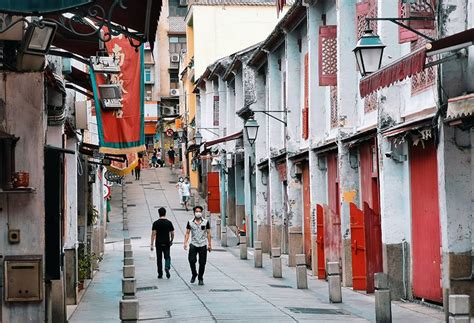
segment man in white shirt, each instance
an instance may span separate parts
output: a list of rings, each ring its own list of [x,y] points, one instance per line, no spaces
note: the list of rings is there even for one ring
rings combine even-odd
[[[181,187],[182,195],[182,201],[187,212],[188,210],[188,204],[190,197],[191,187],[188,178],[185,178],[184,182]]]

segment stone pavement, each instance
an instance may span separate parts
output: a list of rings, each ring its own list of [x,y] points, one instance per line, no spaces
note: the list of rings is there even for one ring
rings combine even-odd
[[[264,269],[253,268],[252,250],[249,248],[249,260],[239,260],[239,251],[236,247],[222,248],[218,241],[213,241],[213,251],[209,254],[203,286],[188,283],[191,276],[187,256],[187,252],[183,250],[184,233],[186,222],[193,214],[181,208],[175,184],[175,178],[167,168],[142,170],[142,179],[136,182],[130,175],[127,179],[127,187],[129,230],[128,234],[132,242],[136,269],[137,293],[140,309],[140,321],[149,322],[218,322],[222,321],[249,322],[292,322],[301,321],[324,322],[360,322],[375,321],[374,300],[373,295],[367,295],[343,288],[343,304],[331,304],[328,300],[327,283],[308,276],[309,290],[296,290],[296,276],[294,268],[283,266],[283,279],[272,278],[270,258],[264,254]],[[110,230],[115,233],[109,235],[105,256],[99,270],[69,322],[119,322],[118,304],[121,296],[122,260],[123,242],[113,243],[119,229],[115,224],[121,221],[121,216],[114,211]],[[158,218],[157,209],[162,206],[168,209],[168,217],[175,226],[175,242],[171,250],[172,264],[171,279],[157,279],[155,260],[149,260],[149,251],[151,227],[152,222]],[[439,310],[410,303],[393,302],[393,322],[444,322],[444,314]]]

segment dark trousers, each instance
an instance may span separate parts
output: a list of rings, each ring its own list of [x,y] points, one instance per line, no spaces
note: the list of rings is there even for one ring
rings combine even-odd
[[[193,278],[194,277],[198,276],[198,279],[201,280],[203,279],[207,257],[207,246],[199,247],[193,246],[195,245],[190,244],[190,247],[188,257],[192,274]],[[199,255],[199,275],[196,270],[196,269],[197,255]]]
[[[139,180],[140,178],[140,171],[142,171],[138,168],[136,169],[135,170],[135,176],[136,180]]]
[[[162,276],[163,274],[163,268],[162,259],[164,255],[165,263],[165,269],[169,270],[171,267],[170,246],[156,246],[156,255],[157,263],[158,275]]]

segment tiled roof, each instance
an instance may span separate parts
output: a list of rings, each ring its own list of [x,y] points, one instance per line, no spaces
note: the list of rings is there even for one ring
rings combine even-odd
[[[217,5],[215,6],[222,5],[236,5],[259,6],[275,6],[276,2],[273,0],[195,0],[190,2],[191,5],[203,5],[210,6]],[[291,5],[293,2],[293,0],[287,2],[287,5]]]
[[[169,32],[172,33],[185,33],[186,31],[186,26],[185,22],[184,17],[170,17],[168,18],[169,26]]]

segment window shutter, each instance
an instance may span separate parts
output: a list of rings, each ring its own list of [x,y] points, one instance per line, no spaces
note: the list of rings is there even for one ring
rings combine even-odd
[[[401,18],[420,17],[435,17],[436,0],[415,0],[411,3],[402,3],[403,0],[399,0],[399,15]],[[404,23],[415,29],[429,30],[433,30],[435,27],[434,20],[416,20],[412,21],[405,21]],[[402,27],[399,27],[399,42],[403,43],[416,40],[418,37],[416,34]]]
[[[302,135],[303,139],[308,139],[309,135],[309,56],[307,52],[304,58],[304,106],[302,110]]]
[[[319,86],[333,86],[337,85],[337,26],[333,25],[328,26],[320,26],[319,33]]]
[[[367,24],[365,20],[367,18],[373,18],[377,17],[377,0],[365,0],[356,4],[356,23],[357,41],[362,37],[363,33],[367,28]],[[369,21],[369,27],[377,34],[377,21]]]

